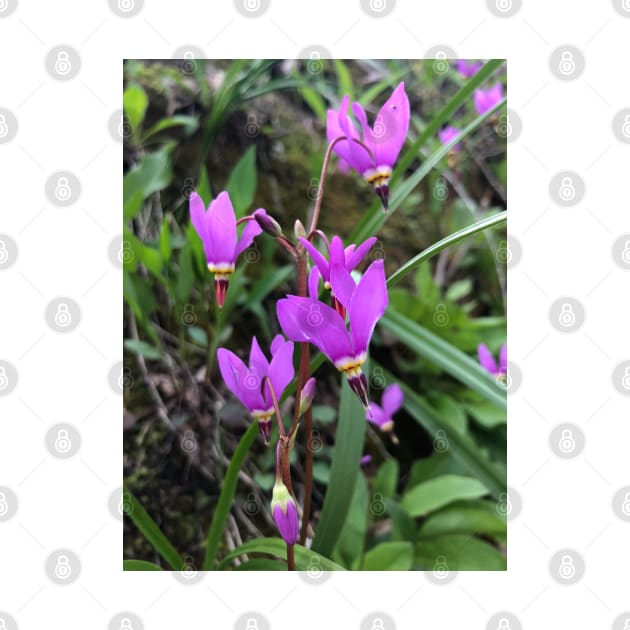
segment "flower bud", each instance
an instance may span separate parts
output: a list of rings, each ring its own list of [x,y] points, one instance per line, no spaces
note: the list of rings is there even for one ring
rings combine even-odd
[[[253,215],[259,225],[264,232],[274,237],[278,237],[283,234],[282,229],[278,222],[265,211],[264,209],[260,208],[253,213]]]
[[[298,416],[300,417],[306,413],[311,406],[314,398],[315,392],[316,380],[314,377],[310,377],[303,387],[301,391],[300,398],[300,402]]]
[[[299,533],[299,524],[296,504],[284,483],[279,479],[277,479],[273,488],[273,494],[271,504],[271,511],[281,536],[287,544],[293,545],[297,542]]]
[[[294,228],[294,232],[296,239],[299,239],[300,237],[305,238],[307,237],[306,229],[305,228],[301,221],[298,219],[295,223]]]

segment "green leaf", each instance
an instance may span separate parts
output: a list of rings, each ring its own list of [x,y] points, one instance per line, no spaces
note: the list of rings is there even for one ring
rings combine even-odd
[[[140,560],[127,559],[123,561],[123,571],[164,571],[161,567],[151,562]]]
[[[313,550],[327,556],[331,554],[339,537],[350,507],[348,498],[352,496],[359,471],[366,425],[364,408],[346,382],[346,378],[342,376],[341,391],[337,428],[333,453],[330,480],[312,546]]]
[[[169,565],[173,570],[178,571],[183,568],[184,562],[176,550],[141,504],[125,485],[124,489],[125,501],[127,506],[125,510],[125,515],[129,517],[147,540],[152,546]]]
[[[392,499],[385,499],[384,504],[386,513],[391,516],[392,524],[392,528],[391,537],[392,541],[407,541],[415,543],[417,537],[415,525],[412,518],[400,504]]]
[[[172,177],[170,155],[174,143],[168,143],[156,152],[148,154],[126,174],[123,180],[123,195],[124,219],[128,220],[134,217],[141,207],[137,202],[139,194],[143,200],[169,185]]]
[[[471,404],[465,405],[466,411],[483,427],[491,429],[506,423],[506,411],[498,408],[490,403],[485,402],[481,402],[477,404]]]
[[[337,560],[347,568],[352,569],[356,567],[363,551],[368,522],[368,488],[364,475],[358,474],[348,513],[340,533],[340,535],[332,555],[333,559]]]
[[[506,530],[506,521],[498,515],[496,511],[493,513],[487,509],[462,505],[451,505],[429,516],[420,527],[418,533],[418,539],[426,538],[448,534],[479,534],[505,536]]]
[[[232,505],[238,480],[238,474],[252,444],[258,434],[258,427],[256,421],[250,425],[245,433],[241,438],[235,450],[225,475],[220,496],[215,509],[212,522],[207,536],[205,556],[202,570],[212,570],[218,549],[219,543],[222,537]]]
[[[416,544],[414,558],[414,570],[435,570],[440,569],[452,571],[475,571],[494,570],[499,571],[506,570],[507,564],[505,556],[494,547],[472,536],[453,534],[424,540]]]
[[[397,460],[392,458],[384,462],[379,468],[375,476],[373,489],[375,495],[379,494],[384,498],[391,498],[395,497],[399,471],[399,464]]]
[[[345,63],[339,59],[334,59],[335,70],[337,75],[338,91],[339,95],[349,95],[351,100],[354,100],[353,91],[353,84],[351,75]]]
[[[378,545],[371,549],[365,554],[363,562],[362,570],[371,571],[409,571],[413,565],[414,553],[413,543],[402,541],[396,542],[385,542]]]
[[[393,286],[414,269],[440,252],[459,243],[468,238],[481,232],[486,229],[505,224],[507,220],[507,210],[484,219],[483,219],[472,224],[445,237],[427,248],[405,263],[390,276],[387,280],[388,287]]]
[[[144,119],[148,103],[148,98],[143,88],[136,84],[132,84],[123,92],[123,106],[124,112],[130,124],[134,134],[138,132]]]
[[[494,378],[487,373],[474,359],[462,352],[458,348],[396,311],[390,306],[380,321],[380,325],[397,337],[403,343],[423,357],[439,366],[452,376],[503,409],[507,407],[505,391],[500,389]]]
[[[145,142],[152,136],[164,130],[178,126],[183,127],[186,135],[192,134],[198,127],[199,123],[196,117],[183,115],[175,115],[175,116],[164,118],[157,123],[144,133],[143,138],[143,142]]]
[[[168,263],[171,257],[172,251],[171,236],[168,224],[167,218],[165,217],[162,223],[160,237],[160,252],[163,263]]]
[[[176,282],[175,291],[176,296],[179,302],[183,303],[187,303],[189,299],[194,281],[193,254],[191,243],[187,243],[180,251],[179,260],[179,271]]]
[[[246,554],[260,553],[274,556],[286,561],[286,544],[281,538],[261,538],[246,542],[234,550],[227,554],[218,567],[223,570],[232,559],[241,555]],[[296,544],[294,548],[296,570],[312,570],[317,569],[325,571],[330,571],[345,570],[341,566],[337,564],[325,557],[311,550]]]
[[[237,219],[242,217],[251,206],[253,202],[257,184],[256,157],[256,145],[252,144],[246,151],[234,168],[227,182],[226,187],[233,205]]]
[[[402,506],[412,517],[421,516],[438,509],[456,500],[478,498],[487,494],[488,492],[484,485],[477,479],[455,475],[444,475],[419,484],[405,493],[401,502]]]
[[[299,91],[303,99],[310,107],[322,123],[326,122],[327,109],[325,103],[320,94],[310,87],[302,87]]]
[[[187,329],[188,335],[192,341],[203,348],[207,347],[208,343],[208,336],[206,331],[202,328],[198,326],[192,326]]]
[[[286,563],[279,560],[275,560],[268,558],[256,558],[240,564],[232,569],[235,571],[286,571],[287,569]]]
[[[126,339],[124,342],[124,347],[128,350],[147,359],[157,360],[162,358],[161,352],[156,348],[143,340],[135,339]]]

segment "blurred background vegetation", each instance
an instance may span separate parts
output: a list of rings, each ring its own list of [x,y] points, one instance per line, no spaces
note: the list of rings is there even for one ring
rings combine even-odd
[[[264,349],[279,330],[275,315],[275,300],[295,291],[293,265],[284,250],[264,234],[245,252],[230,283],[225,309],[218,312],[200,241],[189,222],[187,196],[196,189],[206,201],[227,188],[239,217],[263,206],[291,235],[296,218],[304,222],[313,205],[326,144],[325,113],[347,94],[364,105],[372,119],[393,88],[404,79],[412,113],[408,148],[434,121],[467,81],[445,60],[395,61],[310,60],[210,60],[126,61],[124,73],[124,112],[120,128],[124,141],[124,227],[120,255],[124,268],[124,479],[130,489],[191,567],[202,567],[205,539],[232,452],[250,421],[244,408],[226,391],[215,364],[216,347],[224,345],[243,356],[255,333]],[[369,567],[369,550],[381,541],[410,541],[412,555],[393,568],[433,569],[442,557],[455,569],[505,569],[505,513],[506,417],[504,392],[475,364],[477,344],[484,342],[496,353],[506,337],[505,234],[502,228],[484,232],[438,254],[390,289],[391,314],[377,328],[371,350],[371,390],[376,403],[385,384],[397,380],[411,392],[395,420],[399,444],[368,425],[364,453],[373,455],[357,482],[343,533],[332,556],[347,568]],[[487,118],[462,140],[459,152],[450,151],[406,193],[378,233],[373,256],[384,256],[388,275],[426,247],[457,230],[506,208],[506,120],[501,111]],[[243,467],[219,556],[252,538],[277,535],[268,508],[273,477],[274,452],[257,439]],[[343,174],[334,167],[326,183],[320,229],[348,240],[367,214],[381,212],[373,190],[354,173]],[[340,386],[338,372],[325,363],[317,371],[313,519],[317,522],[330,477]],[[125,518],[124,557],[163,562],[130,520]],[[442,145],[434,131],[410,158],[398,180],[410,178]],[[440,123],[464,128],[478,117],[469,96]],[[299,441],[293,471],[294,486],[300,502],[303,494],[303,445]],[[484,84],[506,82],[505,64],[499,64]]]

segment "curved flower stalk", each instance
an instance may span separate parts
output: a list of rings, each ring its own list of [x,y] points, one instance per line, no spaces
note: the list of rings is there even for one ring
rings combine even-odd
[[[299,238],[300,243],[305,247],[315,264],[311,271],[308,279],[310,296],[317,297],[320,277],[326,290],[331,290],[330,276],[330,269],[332,265],[341,265],[349,272],[353,271],[361,262],[378,239],[371,236],[358,246],[352,244],[344,248],[342,238],[334,235],[329,245],[326,239],[329,251],[329,260],[309,241],[305,238]],[[343,319],[345,319],[345,308],[336,298],[333,291],[331,291],[331,303]]]
[[[383,260],[377,260],[370,265],[359,282],[355,283],[345,266],[333,265],[330,270],[331,289],[349,314],[349,328],[336,310],[319,301],[316,293],[310,292],[308,297],[289,296],[278,301],[276,308],[278,320],[286,336],[294,341],[310,342],[326,355],[339,371],[345,374],[349,384],[367,410],[369,406],[369,398],[366,378],[361,368],[366,359],[368,346],[376,323],[386,310],[388,299]]]
[[[506,375],[508,370],[507,355],[507,344],[503,345],[500,351],[498,365],[489,349],[485,344],[481,343],[478,347],[478,355],[481,366],[494,377]]]
[[[219,194],[217,198],[212,201],[206,212],[203,200],[196,192],[191,194],[189,202],[190,215],[192,224],[202,240],[207,260],[208,270],[214,274],[215,293],[219,308],[224,305],[230,275],[234,272],[236,260],[240,253],[244,251],[263,230],[256,220],[247,220],[239,240],[237,236],[237,223],[234,210],[228,193],[224,191]]]
[[[487,112],[503,99],[503,87],[501,83],[497,83],[496,85],[486,90],[480,88],[475,90],[473,97],[474,105],[477,112],[481,115]]]
[[[260,432],[267,444],[269,443],[274,407],[273,398],[268,386],[264,386],[266,376],[270,381],[278,401],[294,376],[293,359],[293,343],[284,339],[280,334],[273,339],[271,346],[272,359],[270,363],[260,348],[255,335],[252,340],[248,366],[233,353],[225,348],[219,348],[217,354],[220,371],[227,387],[249,411],[253,418],[258,421]]]
[[[327,135],[329,142],[341,136],[361,140],[372,154],[359,144],[350,140],[339,141],[334,148],[334,152],[342,159],[341,168],[353,167],[368,183],[372,184],[383,205],[384,209],[388,210],[389,182],[393,168],[407,135],[410,118],[410,104],[404,88],[404,82],[401,82],[377,114],[373,127],[368,126],[366,111],[357,101],[352,104],[352,111],[360,124],[361,134],[357,129],[349,116],[350,99],[348,95],[344,96],[338,111],[330,109],[327,114]]]
[[[404,395],[399,385],[395,383],[385,388],[381,400],[381,405],[372,402],[369,409],[370,413],[366,412],[366,419],[370,422],[378,426],[381,431],[391,434],[392,441],[397,445],[398,439],[393,431],[394,427],[393,415],[403,406]]]

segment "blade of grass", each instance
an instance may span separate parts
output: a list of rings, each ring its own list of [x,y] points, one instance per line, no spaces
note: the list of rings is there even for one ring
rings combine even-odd
[[[151,562],[140,560],[129,559],[123,561],[123,571],[163,571],[163,569],[157,565]]]
[[[473,359],[448,342],[399,313],[390,306],[381,320],[380,324],[416,353],[439,366],[451,375],[501,408],[507,408],[505,391],[501,390],[495,380]]]
[[[212,570],[219,544],[225,528],[233,501],[238,479],[238,474],[245,458],[258,433],[257,423],[253,422],[249,427],[238,443],[225,475],[221,492],[214,514],[207,538],[203,570]]]
[[[137,499],[125,485],[124,490],[125,501],[128,505],[125,510],[125,515],[129,516],[136,526],[147,540],[160,555],[170,566],[173,570],[180,571],[185,564],[179,554],[155,522]]]
[[[505,224],[507,220],[507,211],[503,211],[490,217],[485,218],[455,232],[434,243],[415,256],[405,263],[390,276],[387,280],[388,287],[395,285],[404,277],[424,262],[442,251],[459,243],[464,240],[481,232],[486,229]]]

